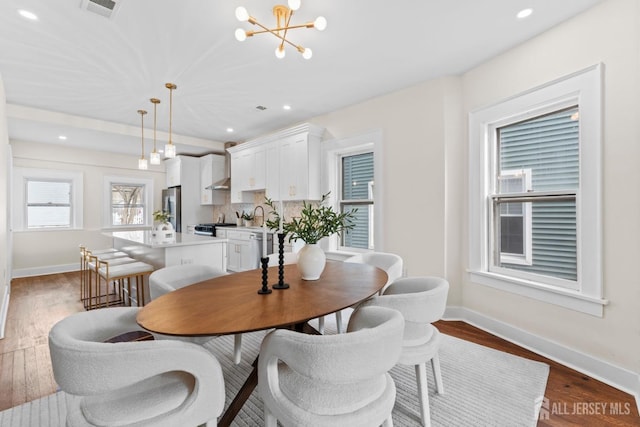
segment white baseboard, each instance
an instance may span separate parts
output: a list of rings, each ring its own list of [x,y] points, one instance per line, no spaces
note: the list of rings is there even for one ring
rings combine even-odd
[[[609,385],[634,396],[639,413],[640,411],[640,375],[634,372],[598,358],[567,347],[561,344],[536,335],[503,322],[466,308],[457,306],[448,306],[442,320],[460,320],[550,359],[605,383]]]
[[[12,278],[17,278],[37,276],[44,275],[62,273],[66,272],[79,271],[79,266],[78,262],[73,264],[61,265],[48,266],[31,268],[17,269],[13,269],[12,274]]]
[[[5,330],[8,312],[9,303],[10,295],[10,284],[5,285],[5,293],[1,301],[3,301],[2,306],[0,309],[0,339],[3,339],[5,335]]]

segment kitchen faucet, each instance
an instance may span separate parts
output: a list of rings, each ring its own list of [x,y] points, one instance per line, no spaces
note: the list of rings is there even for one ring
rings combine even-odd
[[[260,205],[258,206],[256,206],[253,213],[254,219],[256,218],[256,211],[259,209],[257,208],[261,209],[262,213],[262,222],[261,226],[263,226],[265,221],[265,215],[263,207]]]

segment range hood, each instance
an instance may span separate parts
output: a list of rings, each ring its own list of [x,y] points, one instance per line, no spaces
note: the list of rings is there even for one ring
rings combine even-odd
[[[231,185],[230,170],[230,155],[227,150],[227,149],[232,147],[236,145],[236,142],[227,142],[224,144],[225,152],[225,178],[219,181],[215,182],[205,189],[218,190],[230,190]]]

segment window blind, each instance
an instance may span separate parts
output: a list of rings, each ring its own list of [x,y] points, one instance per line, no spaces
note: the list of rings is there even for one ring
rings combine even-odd
[[[354,228],[343,234],[342,238],[343,246],[367,249],[372,247],[373,213],[373,196],[372,192],[374,176],[374,163],[373,153],[369,152],[355,155],[351,155],[342,157],[342,191],[341,212],[347,212],[353,209],[357,209],[354,222]]]
[[[532,190],[528,193],[533,195],[547,191],[563,190],[575,194],[579,186],[579,143],[578,106],[504,127],[498,130],[500,170],[532,169]],[[573,281],[577,281],[577,225],[575,200],[560,199],[556,201],[546,201],[532,202],[532,242],[533,262],[531,266],[503,263],[499,266]]]

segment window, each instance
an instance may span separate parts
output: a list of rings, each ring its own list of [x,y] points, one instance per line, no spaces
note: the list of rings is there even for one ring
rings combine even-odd
[[[382,220],[382,208],[380,204],[376,204],[374,200],[380,200],[382,193],[382,168],[383,157],[381,153],[382,145],[382,133],[378,131],[374,131],[361,135],[348,138],[325,141],[322,148],[324,177],[323,185],[332,195],[331,200],[335,209],[344,212],[356,208],[355,228],[346,233],[342,233],[341,240],[334,236],[326,240],[325,250],[353,253],[374,250],[383,251]]]
[[[71,229],[82,228],[82,219],[83,213],[82,202],[83,184],[82,173],[53,170],[15,167],[13,181],[13,226],[15,231],[33,231]]]
[[[373,249],[374,245],[373,231],[374,227],[374,203],[373,199],[374,189],[374,156],[372,151],[359,154],[345,155],[341,156],[341,179],[340,206],[341,212],[348,212],[356,208],[355,221],[355,227],[342,235],[341,246],[365,249]]]
[[[145,185],[111,183],[111,226],[132,225],[140,225],[144,224],[145,212],[144,195]]]
[[[127,177],[106,176],[104,180],[104,228],[137,228],[151,224],[153,181],[148,179],[142,179]]]
[[[600,145],[601,119],[600,66],[596,66],[470,114],[470,275],[472,282],[495,287],[592,314],[602,316],[602,306],[607,303],[602,297],[600,193]]]
[[[47,181],[39,179],[26,179],[26,207],[27,211],[26,216],[28,229],[41,228],[67,228],[71,227],[71,201],[72,181]]]

